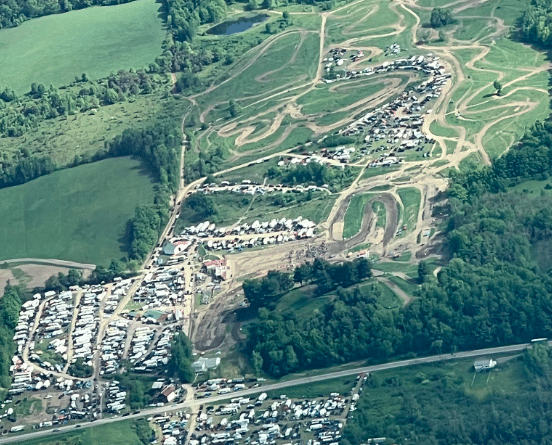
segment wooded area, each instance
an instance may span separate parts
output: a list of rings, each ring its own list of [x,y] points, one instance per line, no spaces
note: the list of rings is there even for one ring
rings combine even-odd
[[[532,43],[544,46],[550,46],[552,42],[551,28],[552,24],[552,0],[531,0],[521,19],[521,33],[523,38]]]
[[[344,445],[358,445],[373,437],[386,437],[385,445],[402,442],[420,445],[525,445],[548,444],[552,442],[552,432],[548,407],[552,401],[552,381],[550,372],[552,361],[550,349],[544,345],[537,345],[531,350],[527,350],[523,356],[499,366],[490,378],[500,380],[487,391],[485,387],[470,388],[473,371],[466,362],[455,363],[450,366],[436,366],[420,367],[386,374],[376,373],[370,375],[355,411],[348,421],[340,443]],[[483,381],[489,378],[488,373],[477,376]],[[483,392],[486,397],[478,397]]]

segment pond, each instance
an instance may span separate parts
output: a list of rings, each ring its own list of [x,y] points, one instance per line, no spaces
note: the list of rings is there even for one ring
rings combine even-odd
[[[240,17],[236,19],[223,22],[211,28],[207,32],[208,34],[221,35],[229,35],[237,33],[242,32],[267,19],[269,16],[265,14],[258,14],[258,15],[246,17]]]

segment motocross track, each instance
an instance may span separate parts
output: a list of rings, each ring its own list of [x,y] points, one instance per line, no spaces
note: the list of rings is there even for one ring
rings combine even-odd
[[[326,113],[304,114],[297,100],[320,86],[324,70],[324,57],[333,47],[364,51],[369,57],[349,65],[349,70],[366,67],[366,59],[382,55],[384,51],[375,44],[382,37],[406,34],[416,49],[438,55],[452,76],[433,105],[433,112],[425,116],[423,132],[435,141],[434,152],[440,147],[440,154],[429,161],[402,163],[397,170],[364,180],[361,175],[369,163],[364,160],[354,164],[362,169],[352,186],[340,192],[327,220],[318,225],[318,243],[325,243],[328,258],[343,259],[354,246],[370,242],[370,252],[384,257],[407,251],[412,252],[411,264],[430,256],[438,257],[442,255],[439,231],[432,237],[426,239],[419,234],[438,228],[432,214],[448,185],[444,170],[459,167],[461,162],[471,156],[477,156],[481,163],[489,165],[491,160],[484,146],[505,120],[516,122],[518,118],[534,111],[541,103],[528,95],[529,91],[537,91],[548,101],[548,90],[521,84],[552,67],[548,62],[539,66],[514,67],[521,74],[513,79],[508,69],[489,62],[486,58],[495,45],[495,39],[503,38],[511,31],[501,18],[495,16],[497,2],[489,16],[465,15],[469,10],[492,0],[455,0],[446,5],[460,21],[476,18],[487,20],[487,24],[470,40],[459,40],[454,36],[461,24],[445,32],[446,43],[437,45],[431,43],[437,33],[431,31],[429,43],[419,44],[419,35],[424,30],[419,14],[433,8],[419,6],[416,1],[401,0],[392,2],[388,7],[398,17],[395,23],[379,28],[364,28],[362,22],[381,12],[384,3],[360,0],[328,12],[320,12],[320,28],[319,69],[311,79],[302,78],[267,95],[260,95],[246,107],[260,104],[271,99],[279,99],[278,103],[252,116],[234,118],[212,126],[206,133],[232,139],[235,148],[229,161],[236,161],[250,152],[240,153],[239,148],[248,143],[260,143],[281,129],[285,118],[291,118],[293,123],[287,125],[278,140],[259,147],[259,157],[271,149],[270,157],[290,153],[289,149],[272,153],[298,125],[306,126],[319,135],[332,131],[351,122],[354,116],[387,102],[391,97],[405,88],[393,72],[378,77],[384,84],[382,90],[365,97],[361,96],[354,103],[332,112],[347,111],[349,115],[335,123],[323,125],[316,122]],[[291,243],[262,250],[229,256],[234,265],[233,276],[216,299],[197,314],[193,338],[196,348],[203,351],[233,344],[241,338],[236,323],[231,330],[226,328],[226,322],[232,320],[240,299],[241,283],[237,278],[259,276],[271,269],[290,268],[309,259],[295,254],[306,249],[305,244]],[[346,240],[342,239],[344,217],[351,198],[358,193],[373,193],[374,187],[389,187],[367,202],[359,233]],[[402,224],[403,204],[397,192],[402,187],[416,187],[422,195],[414,230],[400,237],[395,235]],[[226,78],[223,83],[229,82],[263,55],[281,36],[290,32],[300,32],[300,43],[304,40],[306,30],[291,30],[269,38],[255,50],[259,52],[243,67]],[[345,94],[376,79],[372,80],[339,82],[328,87],[332,93]],[[386,213],[385,229],[377,229],[371,203],[375,201],[383,202]],[[486,94],[495,79],[502,81],[504,95]],[[329,36],[327,32],[334,32],[335,20],[353,21],[340,28],[341,36]],[[473,82],[469,73],[491,74],[493,80]],[[432,133],[432,123],[451,132],[450,137]],[[202,123],[217,104],[212,104],[200,114]],[[264,82],[275,70],[256,77],[255,81]],[[266,124],[263,133],[253,135],[259,122]],[[503,139],[510,143],[516,139],[512,134],[504,134]],[[457,51],[470,50],[469,57],[460,58]],[[417,74],[409,73],[407,84],[416,80]],[[290,55],[290,63],[295,60],[299,46]],[[207,91],[215,91],[219,84],[213,84]],[[227,170],[243,167],[246,163]],[[225,171],[214,175],[223,176]]]

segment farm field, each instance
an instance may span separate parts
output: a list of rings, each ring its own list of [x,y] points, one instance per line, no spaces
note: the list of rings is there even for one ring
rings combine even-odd
[[[0,223],[0,237],[4,240],[0,256],[0,260],[18,258],[51,258],[106,265],[112,259],[118,259],[125,255],[125,236],[128,221],[134,214],[135,207],[139,204],[150,204],[153,199],[153,184],[142,164],[137,160],[126,158],[114,158],[56,172],[21,185],[0,190],[0,206],[3,217]]]
[[[121,5],[105,7],[96,7],[38,18],[23,23],[15,28],[4,29],[0,31],[0,85],[12,87],[19,95],[28,92],[33,82],[57,86],[67,85],[73,81],[75,77],[85,73],[91,78],[99,78],[107,76],[113,70],[147,67],[162,51],[161,46],[165,33],[163,23],[158,16],[159,4],[152,0],[140,0]]]

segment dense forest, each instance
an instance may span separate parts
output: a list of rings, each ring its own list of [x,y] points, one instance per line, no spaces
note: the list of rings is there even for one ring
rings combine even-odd
[[[426,276],[417,298],[402,311],[379,311],[375,302],[375,288],[371,295],[354,290],[339,289],[336,297],[320,312],[299,320],[292,314],[270,313],[267,309],[273,300],[271,293],[267,292],[256,299],[263,302],[259,315],[261,322],[252,327],[249,346],[251,357],[261,358],[265,372],[276,375],[312,367],[342,363],[354,359],[384,360],[396,355],[439,353],[526,342],[533,338],[552,336],[552,278],[548,273],[549,265],[537,253],[548,250],[538,246],[549,245],[552,229],[552,196],[546,194],[534,197],[507,192],[507,187],[529,178],[547,179],[552,165],[552,123],[548,122],[535,124],[522,141],[490,167],[454,177],[449,193],[446,249],[451,259],[450,263],[439,272],[437,278]],[[311,282],[319,285],[320,279],[315,275]],[[247,296],[249,283],[243,282]]]
[[[521,34],[524,39],[532,43],[544,46],[550,46],[552,43],[552,37],[551,33],[552,27],[552,0],[531,0],[528,5],[521,19]]]
[[[352,418],[348,420],[341,443],[346,445],[366,443],[368,438],[387,437],[386,444],[407,443],[419,445],[539,445],[552,443],[551,415],[548,408],[552,402],[552,353],[546,345],[537,345],[534,349],[526,351],[523,356],[501,365],[494,377],[505,382],[505,387],[498,390],[496,383],[486,397],[477,397],[465,388],[471,384],[472,373],[465,372],[466,363],[458,363],[453,367],[422,367],[385,374],[374,373],[370,375]],[[485,381],[489,375],[484,374],[477,377]],[[381,414],[385,406],[385,415]]]

